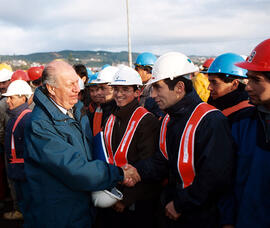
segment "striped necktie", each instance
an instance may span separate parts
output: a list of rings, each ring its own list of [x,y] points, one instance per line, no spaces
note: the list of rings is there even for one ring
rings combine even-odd
[[[68,111],[67,109],[67,114],[69,117],[74,119],[73,111],[74,110],[70,109]]]

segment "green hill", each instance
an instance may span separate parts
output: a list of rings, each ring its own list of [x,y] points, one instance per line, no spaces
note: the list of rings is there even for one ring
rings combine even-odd
[[[56,52],[52,52],[36,53],[25,55],[0,55],[0,60],[1,62],[5,61],[10,62],[14,60],[21,60],[25,61],[29,63],[33,62],[37,62],[43,64],[45,64],[55,59],[64,59],[72,64],[79,63],[85,64],[86,66],[93,67],[99,67],[105,64],[113,64],[128,63],[128,52],[122,51],[124,52],[119,52],[97,51],[80,51],[66,50]],[[132,53],[133,62],[136,59],[139,53]]]

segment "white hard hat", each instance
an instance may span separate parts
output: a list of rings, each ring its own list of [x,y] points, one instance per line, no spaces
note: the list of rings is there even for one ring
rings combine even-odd
[[[18,80],[11,82],[7,89],[7,92],[1,95],[5,96],[22,95],[32,95],[33,93],[31,89],[31,88],[26,81],[22,80]]]
[[[107,190],[99,191],[92,192],[92,201],[94,205],[94,206],[104,208],[110,207],[115,204],[118,200],[122,200],[123,196],[123,194],[115,187],[110,190],[111,191]]]
[[[112,85],[136,85],[141,86],[143,85],[142,82],[141,78],[138,72],[134,70],[134,69],[127,66],[121,66],[117,72],[116,71],[113,81],[109,84]]]
[[[114,77],[116,73],[119,69],[117,67],[113,66],[107,66],[107,67],[101,70],[98,74],[96,79],[92,80],[92,83],[99,84],[106,83],[110,83],[112,82]]]
[[[172,80],[176,77],[180,76],[184,76],[188,74],[193,73],[199,70],[187,56],[181,53],[177,52],[169,52],[159,57],[155,63],[152,70],[152,77],[148,83],[146,84],[151,84],[161,80],[169,78]]]
[[[0,70],[0,82],[4,82],[10,80],[13,73],[13,72],[5,68],[4,68]]]

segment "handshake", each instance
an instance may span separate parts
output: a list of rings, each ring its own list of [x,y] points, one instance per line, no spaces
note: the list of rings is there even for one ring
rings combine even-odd
[[[122,184],[128,186],[126,187],[131,187],[135,186],[135,184],[139,182],[140,180],[141,182],[141,178],[136,168],[129,164],[127,164],[122,167],[124,174],[124,179],[122,183]]]

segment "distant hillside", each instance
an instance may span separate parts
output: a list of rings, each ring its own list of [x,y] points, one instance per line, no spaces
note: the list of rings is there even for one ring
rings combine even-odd
[[[64,59],[68,61],[72,64],[77,63],[81,63],[87,66],[92,67],[99,67],[105,64],[111,64],[128,63],[128,52],[122,51],[124,52],[118,52],[96,51],[80,51],[64,50],[57,52],[52,52],[36,53],[25,55],[0,55],[0,61],[7,61],[9,62],[15,60],[22,60],[28,62],[38,62],[42,64],[46,64],[54,59]],[[135,61],[139,53],[132,53],[133,62]]]
[[[55,59],[63,59],[67,61],[71,64],[76,64],[80,63],[86,65],[87,67],[98,68],[102,67],[105,64],[115,65],[120,64],[128,64],[128,52],[124,51],[120,52],[96,51],[84,51],[62,50],[64,51],[54,52],[34,53],[26,55],[0,55],[0,62],[6,62],[10,64],[14,70],[18,69],[22,69],[26,70],[32,65],[38,65],[42,64],[43,65]],[[189,56],[193,62],[199,66],[210,56],[193,56]],[[132,57],[133,63],[135,62],[137,57],[140,53],[132,53]]]

